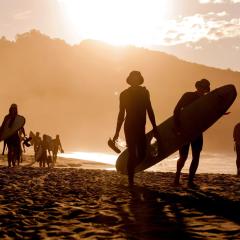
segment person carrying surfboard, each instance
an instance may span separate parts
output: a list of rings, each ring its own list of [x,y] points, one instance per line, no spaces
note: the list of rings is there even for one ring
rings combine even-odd
[[[60,136],[57,134],[55,139],[52,140],[52,149],[53,159],[53,163],[56,164],[57,157],[57,153],[60,151],[62,153],[64,153],[64,151],[62,147],[61,141],[60,140]]]
[[[40,147],[42,139],[41,140],[40,132],[37,131],[35,135],[31,135],[34,136],[32,142],[33,142],[34,152],[35,162],[36,160],[37,153]]]
[[[20,161],[22,149],[21,150],[21,145],[20,134],[23,134],[25,138],[26,134],[25,133],[24,127],[22,127],[14,133],[9,137],[5,139],[6,144],[8,149],[8,167],[15,166],[17,160],[17,163],[21,162]],[[0,130],[0,135],[4,128],[5,128],[6,124],[8,124],[8,128],[12,128],[11,127],[14,123],[14,121],[18,114],[18,109],[16,104],[12,104],[9,109],[9,114],[5,116]]]
[[[52,158],[49,147],[49,136],[45,134],[44,133],[42,139],[40,143],[39,149],[41,148],[40,156],[38,156],[39,167],[45,167],[46,165],[46,163],[49,168],[52,162]]]
[[[113,139],[114,143],[118,139],[120,130],[124,121],[124,129],[125,137],[128,149],[129,156],[127,165],[128,173],[128,181],[130,186],[134,184],[134,171],[135,167],[138,163],[144,159],[146,151],[146,139],[145,134],[146,116],[147,112],[153,128],[154,133],[157,139],[158,133],[155,118],[154,112],[151,104],[149,91],[145,87],[141,86],[144,81],[144,79],[139,71],[132,71],[129,75],[126,80],[130,87],[123,91],[120,95],[120,103],[118,116],[116,130]]]
[[[190,142],[182,146],[179,150],[179,158],[177,162],[177,168],[174,181],[174,185],[178,187],[179,183],[182,168],[183,168],[188,156],[189,150],[190,145],[191,145],[192,153],[192,160],[189,171],[188,186],[191,187],[196,187],[196,185],[193,181],[195,176],[196,171],[198,167],[200,155],[202,149],[203,143],[203,137],[202,132],[201,134]],[[183,95],[178,102],[174,110],[174,122],[176,130],[179,135],[181,134],[181,123],[180,118],[181,112],[185,107],[193,102],[210,91],[210,82],[206,79],[201,79],[195,83],[196,91],[192,92],[187,92],[183,94]]]

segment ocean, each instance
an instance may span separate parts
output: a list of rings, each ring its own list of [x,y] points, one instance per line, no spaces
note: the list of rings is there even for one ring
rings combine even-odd
[[[198,168],[197,173],[210,173],[231,174],[236,174],[236,157],[235,153],[218,153],[204,152],[204,150],[201,154]],[[64,153],[59,156],[69,158],[79,159],[98,162],[102,163],[106,163],[112,165],[112,166],[105,168],[108,170],[114,170],[115,163],[117,159],[117,155],[105,153],[93,152],[74,152],[70,153]],[[178,152],[176,152],[152,167],[145,171],[166,172],[176,172],[176,165],[178,158]],[[183,172],[188,173],[191,162],[191,150],[188,158],[182,171]]]

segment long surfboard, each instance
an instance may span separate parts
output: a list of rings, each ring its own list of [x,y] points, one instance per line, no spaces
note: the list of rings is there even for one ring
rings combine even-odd
[[[12,125],[11,126],[10,128],[9,126],[9,122],[5,122],[7,123],[3,126],[1,126],[1,130],[0,141],[2,141],[8,138],[13,135],[17,131],[24,126],[25,122],[25,118],[23,116],[17,115]]]
[[[173,120],[173,117],[171,117],[166,120],[157,127],[160,137],[160,152],[159,156],[156,152],[157,146],[156,142],[151,144],[151,140],[153,136],[153,132],[151,131],[146,134],[147,142],[147,149],[145,159],[135,167],[135,172],[142,171],[154,165],[167,157],[172,154],[176,151],[182,146],[198,136],[200,134],[205,131],[215,123],[228,109],[234,101],[237,95],[236,88],[232,85],[225,85],[214,90],[202,97],[192,103],[185,108],[181,112],[180,120],[181,124],[180,135],[176,132]],[[117,171],[123,174],[127,174],[128,151],[126,148],[119,156],[116,162],[116,167]]]

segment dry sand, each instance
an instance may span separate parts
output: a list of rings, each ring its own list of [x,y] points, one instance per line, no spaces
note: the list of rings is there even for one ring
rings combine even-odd
[[[139,239],[240,239],[240,179],[233,175],[215,174],[201,174],[197,175],[196,183],[200,185],[200,189],[190,189],[186,187],[187,175],[183,174],[182,185],[178,189],[172,186],[174,173],[163,173],[145,172],[136,175],[136,186],[129,189],[126,177],[121,175],[114,171],[91,169],[83,169],[79,166],[72,168],[44,168],[21,166],[23,167],[8,168],[0,162],[0,221],[0,239]],[[79,165],[79,160],[74,162]]]

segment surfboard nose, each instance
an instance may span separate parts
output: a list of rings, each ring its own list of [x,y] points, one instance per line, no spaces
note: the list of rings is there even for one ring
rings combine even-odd
[[[230,107],[236,98],[237,96],[237,92],[235,86],[232,84],[228,84],[230,85],[225,85],[219,88],[218,89],[218,95],[221,100],[222,104],[221,105],[223,106],[220,106],[226,110]]]
[[[223,95],[226,100],[228,100],[229,103],[233,103],[237,96],[237,92],[236,87],[232,84],[227,85],[223,86],[224,90],[224,91]]]

